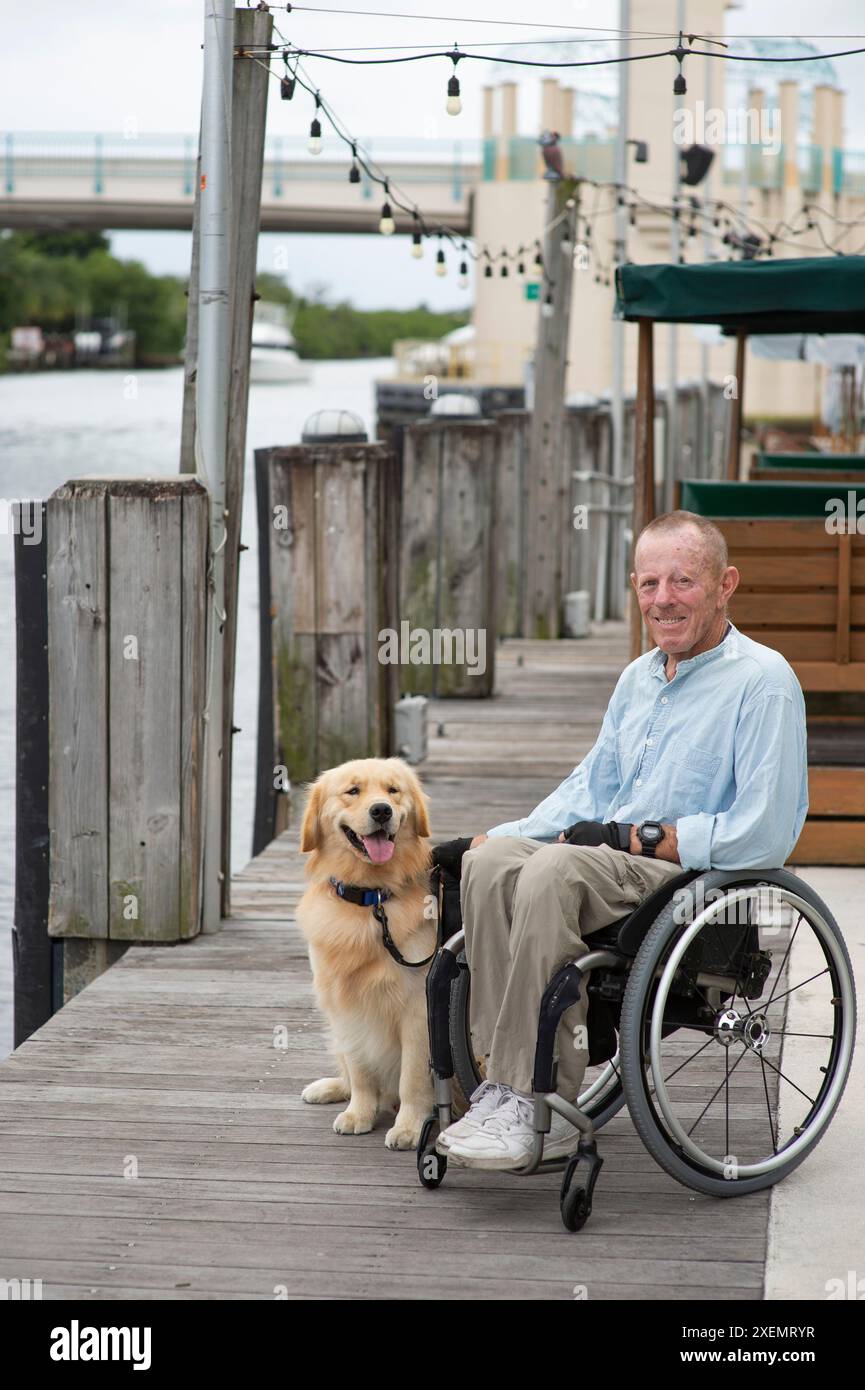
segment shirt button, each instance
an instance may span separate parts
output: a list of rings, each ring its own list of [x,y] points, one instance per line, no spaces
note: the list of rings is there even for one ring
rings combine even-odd
[[[642,784],[642,778],[637,778],[635,784],[637,786],[641,786]]]
[[[647,746],[651,747],[654,743],[654,739],[652,737],[648,737],[646,741]]]
[[[667,704],[668,702],[668,697],[662,697],[661,699],[661,703],[663,704]]]

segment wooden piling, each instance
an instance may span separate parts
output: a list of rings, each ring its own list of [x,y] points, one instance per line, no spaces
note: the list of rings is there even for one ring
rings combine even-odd
[[[411,650],[411,632],[428,634],[431,655],[439,643],[441,660],[423,660],[423,637],[414,638],[414,650],[421,660],[405,660],[399,669],[400,692],[438,696],[487,697],[493,692],[497,604],[495,551],[499,435],[494,421],[443,421],[439,419],[417,423],[406,428],[403,456],[399,610],[401,624],[407,625]],[[450,659],[462,652],[465,660]]]
[[[524,604],[525,558],[526,540],[525,523],[528,480],[528,437],[531,415],[525,410],[509,409],[497,413],[495,418],[499,435],[498,464],[496,485],[497,497],[493,551],[495,571],[494,582],[497,599],[496,610],[496,631],[499,638],[521,636]]]
[[[396,627],[398,469],[392,452],[380,443],[298,445],[255,451],[259,522],[261,645],[258,776],[254,848],[256,854],[287,825],[288,798],[279,793],[283,769],[293,788],[315,777],[319,771],[354,757],[385,755],[391,751],[393,708],[397,695],[397,667],[379,662],[379,631]]]
[[[63,485],[48,500],[47,588],[50,709],[49,813],[51,840],[49,931],[53,936],[113,940],[177,940],[199,932],[202,837],[202,745],[205,702],[205,627],[208,496],[195,478],[180,476],[161,479],[81,478]]]
[[[535,356],[534,400],[529,445],[529,483],[527,497],[527,546],[522,631],[527,638],[552,638],[560,636],[562,617],[562,538],[570,523],[568,512],[569,488],[562,468],[565,406],[564,400],[573,271],[573,248],[578,209],[578,181],[567,179],[550,185],[546,219],[551,226],[544,243],[544,269]],[[572,250],[565,250],[569,238]]]
[[[61,943],[52,944],[47,931],[49,883],[48,756],[48,651],[46,573],[45,502],[16,503],[14,516],[16,669],[16,826],[14,923],[12,932],[14,983],[14,1047],[18,1047],[47,1020],[54,1010],[52,956]]]

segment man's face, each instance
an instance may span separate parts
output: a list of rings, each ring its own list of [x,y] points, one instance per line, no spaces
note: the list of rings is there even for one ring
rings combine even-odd
[[[642,615],[650,635],[662,651],[685,660],[715,644],[723,632],[723,614],[728,599],[738,584],[738,572],[731,565],[721,572],[714,566],[699,531],[690,525],[678,529],[645,536],[638,544],[632,579]]]

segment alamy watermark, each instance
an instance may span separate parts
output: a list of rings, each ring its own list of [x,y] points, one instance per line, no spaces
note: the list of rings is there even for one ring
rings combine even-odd
[[[0,497],[0,535],[20,535],[24,545],[40,545],[42,538],[42,506],[41,502],[25,501],[18,499],[7,499]]]
[[[392,627],[378,631],[379,650],[378,659],[382,665],[456,665],[466,667],[467,675],[484,675],[486,668],[486,629],[472,629],[412,628],[408,620],[402,620],[398,631]]]
[[[676,144],[686,148],[695,144],[704,146],[739,145],[760,147],[764,154],[778,154],[782,146],[781,133],[781,113],[779,108],[723,108],[709,107],[701,100],[696,100],[693,109],[678,107],[674,113],[673,137]]]

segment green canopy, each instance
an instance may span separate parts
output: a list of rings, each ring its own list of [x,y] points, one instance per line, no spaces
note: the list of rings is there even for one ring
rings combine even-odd
[[[623,265],[616,270],[616,316],[629,321],[648,319],[663,322],[717,324],[727,329],[759,333],[796,331],[821,333],[865,330],[865,256],[828,256],[822,257],[723,262],[688,265]]]

